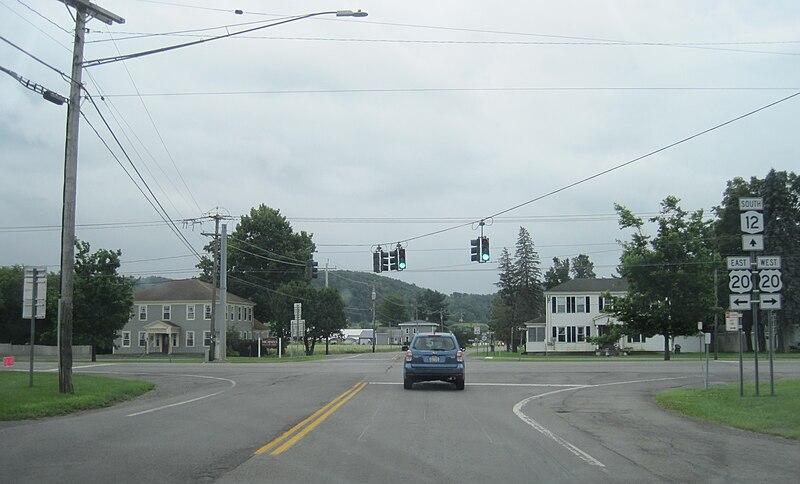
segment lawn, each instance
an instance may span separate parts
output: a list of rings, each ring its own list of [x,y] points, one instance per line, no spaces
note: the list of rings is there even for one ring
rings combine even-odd
[[[15,420],[40,418],[67,414],[83,410],[87,410],[110,406],[117,403],[135,398],[153,389],[155,385],[144,381],[112,378],[79,374],[73,374],[74,394],[60,394],[58,390],[59,382],[57,373],[34,373],[34,386],[29,388],[29,372],[3,371],[0,374],[0,420]]]
[[[770,396],[769,384],[760,384],[760,396],[755,396],[755,385],[751,381],[745,384],[744,397],[740,397],[739,383],[705,389],[682,389],[666,391],[657,396],[657,402],[664,407],[697,419],[719,423],[727,426],[800,440],[800,380],[789,379],[775,381],[775,396]]]

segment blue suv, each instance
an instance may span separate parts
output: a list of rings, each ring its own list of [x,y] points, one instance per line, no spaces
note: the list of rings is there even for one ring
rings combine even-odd
[[[442,381],[454,383],[457,390],[463,390],[465,383],[465,368],[463,356],[463,352],[459,347],[456,337],[450,333],[418,333],[413,338],[405,353],[404,376],[404,389],[411,389],[415,382],[430,381]]]

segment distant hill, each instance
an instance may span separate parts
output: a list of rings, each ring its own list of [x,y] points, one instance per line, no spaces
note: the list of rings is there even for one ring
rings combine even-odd
[[[371,323],[372,315],[371,291],[374,283],[376,292],[376,308],[384,297],[395,295],[401,297],[408,305],[409,313],[413,314],[412,308],[418,294],[426,290],[426,288],[371,273],[337,270],[329,272],[329,285],[338,289],[345,304],[345,311],[349,322],[354,325]],[[451,321],[458,322],[461,317],[465,323],[488,323],[491,304],[492,295],[481,295],[461,293],[454,293],[447,298],[451,315]],[[317,287],[324,287],[324,273],[320,272],[320,277],[312,282]]]
[[[344,302],[346,316],[351,325],[357,326],[371,324],[372,318],[371,292],[374,283],[376,294],[376,308],[384,297],[395,295],[400,297],[408,304],[409,312],[413,316],[413,306],[418,294],[427,290],[422,287],[375,274],[342,270],[329,271],[329,285],[338,289]],[[449,303],[450,321],[457,322],[461,319],[465,323],[488,323],[491,304],[493,295],[486,295],[459,293],[454,293],[446,297]],[[135,293],[158,284],[172,280],[157,275],[137,279],[134,286]],[[324,286],[324,273],[320,272],[319,278],[312,281],[317,288]]]

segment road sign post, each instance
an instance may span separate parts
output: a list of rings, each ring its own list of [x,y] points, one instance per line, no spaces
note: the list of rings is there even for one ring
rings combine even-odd
[[[24,274],[23,297],[23,318],[30,318],[30,350],[29,387],[33,386],[35,336],[35,319],[44,319],[46,310],[46,288],[47,278],[46,267],[24,267]]]

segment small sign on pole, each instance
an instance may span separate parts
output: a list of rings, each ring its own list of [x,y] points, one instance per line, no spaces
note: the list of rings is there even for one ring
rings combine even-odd
[[[726,331],[738,331],[740,328],[740,323],[741,313],[734,311],[729,311],[725,313]]]

